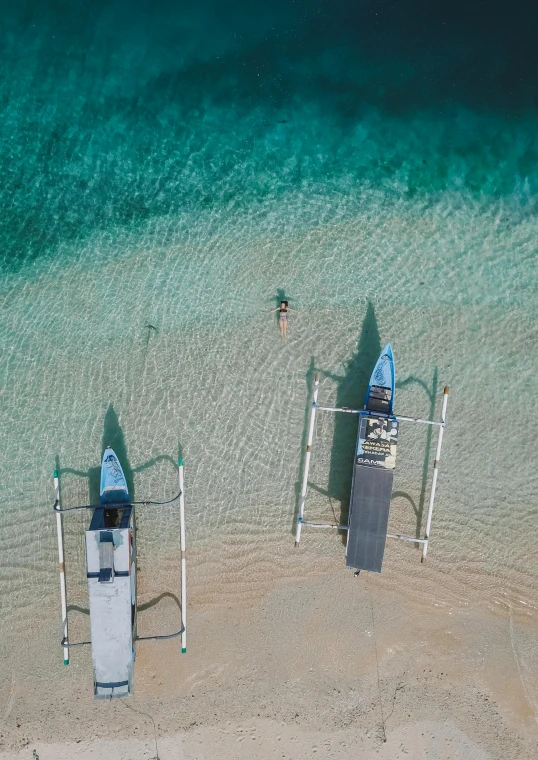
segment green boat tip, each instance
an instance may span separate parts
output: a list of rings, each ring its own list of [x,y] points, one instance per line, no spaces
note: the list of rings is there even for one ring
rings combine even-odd
[[[182,457],[179,457],[178,460],[178,466],[183,466],[183,461]]]
[[[58,470],[55,469],[53,475],[54,478],[58,478]]]
[[[182,648],[182,652],[183,654],[186,653],[187,649],[186,651],[186,648]]]
[[[64,660],[64,665],[69,665],[69,660],[67,659],[68,660]]]

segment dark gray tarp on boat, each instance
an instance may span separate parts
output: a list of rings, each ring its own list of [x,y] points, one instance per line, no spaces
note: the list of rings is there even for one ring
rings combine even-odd
[[[346,558],[348,567],[360,570],[380,572],[384,553],[392,490],[398,435],[398,422],[396,417],[365,411],[360,414],[356,456],[350,504]]]
[[[354,569],[381,572],[387,531],[393,480],[393,470],[356,464],[351,497],[346,556],[347,566]]]

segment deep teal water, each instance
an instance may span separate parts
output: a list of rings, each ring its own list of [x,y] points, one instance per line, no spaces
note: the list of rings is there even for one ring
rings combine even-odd
[[[277,0],[259,5],[243,2],[28,2],[2,7],[0,76],[0,273],[0,447],[0,570],[7,641],[18,648],[11,617],[57,590],[55,532],[51,509],[51,471],[60,462],[67,502],[90,499],[111,417],[122,427],[122,442],[137,495],[163,497],[176,487],[171,460],[181,445],[186,461],[190,547],[198,552],[197,584],[218,582],[220,567],[201,562],[204,541],[249,538],[254,561],[288,547],[301,465],[300,453],[313,368],[325,371],[323,400],[350,399],[377,346],[392,340],[400,382],[398,412],[427,416],[435,405],[428,393],[448,382],[453,387],[428,570],[421,571],[412,547],[387,549],[387,571],[416,585],[435,582],[437,596],[500,603],[507,597],[535,608],[536,456],[533,433],[537,410],[537,332],[538,54],[529,9],[522,3],[507,4]],[[402,431],[392,528],[413,532],[422,491],[426,433]],[[339,428],[327,419],[319,422],[311,508],[330,519],[327,499],[354,446],[349,431],[333,446]],[[142,526],[149,563],[173,550],[160,544],[168,519],[162,515]],[[288,342],[282,346],[271,309],[282,292],[298,310],[291,315]],[[342,564],[342,546],[332,535],[309,537],[311,551]],[[73,564],[82,563],[81,523],[72,523]],[[51,605],[46,636],[53,642],[59,617]],[[224,552],[228,565],[244,568],[244,558]]]
[[[330,218],[343,202],[353,214],[373,189],[385,203],[421,199],[434,205],[445,192],[467,193],[487,204],[506,200],[502,221],[511,225],[533,212],[538,180],[536,135],[537,59],[527,8],[511,5],[508,20],[505,4],[456,3],[445,9],[427,2],[272,2],[254,10],[247,2],[26,3],[2,12],[2,109],[0,169],[2,207],[1,258],[3,271],[17,271],[30,260],[67,254],[96,232],[117,236],[120,229],[133,231],[156,220],[170,219],[170,236],[178,236],[203,209],[224,209],[229,218],[262,209],[292,226],[302,222],[283,213],[287,196],[300,194],[305,204],[322,195]]]

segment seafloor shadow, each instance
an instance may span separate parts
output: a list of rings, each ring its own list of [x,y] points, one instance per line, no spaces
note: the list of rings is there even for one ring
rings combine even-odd
[[[178,631],[181,627],[181,603],[178,597],[174,594],[170,592],[163,592],[158,596],[142,604],[138,605],[138,613],[139,613],[157,606],[163,599],[172,599],[172,600],[180,611]],[[169,635],[171,631],[157,631],[159,632],[146,633],[140,638],[163,635]]]
[[[343,377],[324,372],[324,374],[337,382],[336,407],[363,408],[368,384],[372,371],[381,352],[381,342],[373,305],[369,302],[363,322],[356,352],[346,364]],[[334,511],[333,501],[340,504],[339,524],[346,525],[348,521],[349,503],[353,470],[353,461],[357,438],[358,420],[356,415],[335,413],[334,430],[330,461],[327,494]],[[345,543],[346,538],[345,533],[342,537]]]
[[[124,433],[120,424],[118,416],[112,404],[110,404],[105,415],[101,456],[108,446],[112,447],[120,463],[124,473],[128,490],[131,500],[135,501],[134,472],[129,461]],[[97,469],[100,478],[100,467],[92,469]],[[92,487],[92,482],[90,479],[90,490]]]
[[[128,489],[131,499],[135,499],[134,475],[135,471],[130,465],[125,438],[116,412],[112,404],[110,404],[105,415],[101,452],[101,458],[107,446],[112,446],[121,464],[126,480]],[[89,504],[99,504],[100,490],[101,464],[90,468],[86,471],[77,470],[69,467],[59,469],[59,462],[57,457],[57,468],[60,475],[71,474],[88,479]],[[158,461],[159,457],[153,461]],[[170,457],[162,457],[168,459]]]
[[[140,612],[151,608],[156,606],[160,601],[166,598],[169,598],[173,600],[178,608],[181,608],[181,604],[180,601],[176,595],[169,592],[164,592],[157,597],[156,597],[138,606],[138,611]]]
[[[357,351],[346,364],[344,374],[340,376],[321,370],[325,376],[337,382],[337,392],[335,405],[339,407],[362,408],[370,376],[381,351],[381,342],[373,305],[370,301],[367,308],[358,342]],[[353,460],[356,443],[358,421],[356,415],[335,413],[333,441],[332,445],[327,489],[322,489],[309,481],[308,487],[328,497],[334,513],[334,502],[338,502],[340,506],[340,517],[334,514],[335,521],[341,524],[347,524],[352,476]],[[293,532],[294,532],[299,508],[301,483],[304,470],[304,462],[310,415],[315,367],[313,356],[306,376],[307,388],[307,399],[305,408],[300,469],[300,478],[296,485],[296,502]]]
[[[178,608],[181,610],[181,604],[179,598],[174,594],[170,592],[163,592],[158,596],[142,604],[139,604],[137,609],[139,613],[157,606],[163,599],[168,598],[172,599]],[[78,612],[87,616],[89,616],[90,612],[89,608],[83,607],[73,604],[67,606],[67,612]]]
[[[101,458],[108,445],[113,448],[121,464],[126,480],[131,500],[135,502],[135,494],[134,475],[152,467],[160,462],[166,461],[171,463],[175,469],[178,461],[169,455],[159,455],[133,468],[130,463],[127,452],[125,437],[117,415],[112,404],[110,404],[105,415],[101,452]],[[101,464],[91,467],[86,471],[78,470],[68,467],[60,468],[59,457],[56,456],[56,468],[60,475],[69,474],[88,479],[89,494],[90,504],[94,505],[99,504],[100,492]],[[182,447],[178,442],[178,459],[183,458]]]

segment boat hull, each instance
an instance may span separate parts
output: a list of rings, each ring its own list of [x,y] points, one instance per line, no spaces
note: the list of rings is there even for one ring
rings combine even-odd
[[[395,392],[395,369],[393,351],[390,343],[388,343],[383,350],[375,366],[371,376],[367,391],[365,403],[365,409],[372,411],[393,415]]]
[[[103,454],[101,471],[100,492],[100,504],[114,504],[130,503],[130,497],[125,476],[123,470],[116,454],[109,446]]]

